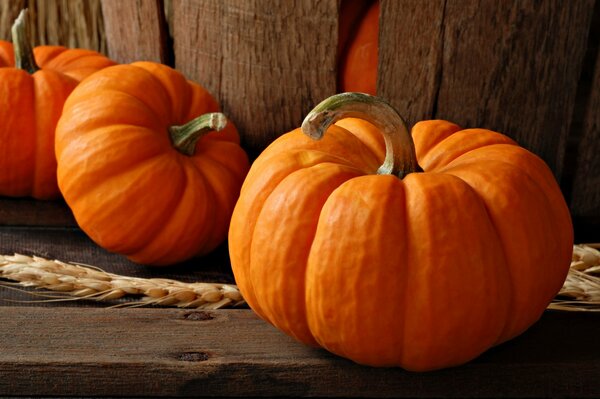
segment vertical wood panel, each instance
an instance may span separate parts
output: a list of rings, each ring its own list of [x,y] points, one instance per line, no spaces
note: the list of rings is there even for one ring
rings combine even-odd
[[[584,118],[582,136],[578,151],[576,172],[573,187],[571,208],[574,216],[579,219],[590,219],[581,223],[587,225],[596,223],[596,231],[600,220],[600,53],[597,53],[593,78],[591,82],[591,91]],[[595,236],[600,238],[600,233],[596,232]]]
[[[570,127],[578,80],[585,51],[594,2],[585,0],[569,2],[551,1],[496,1],[488,0],[470,1],[448,0],[445,19],[444,62],[436,117],[451,119],[465,126],[479,126],[503,132],[514,138],[522,145],[542,157],[560,180],[567,135]]]
[[[420,120],[432,118],[437,95],[442,64],[444,0],[381,0],[380,26],[379,71],[377,90],[378,95],[388,100],[411,125]]]
[[[241,132],[244,144],[254,156],[276,137],[298,126],[309,109],[328,95],[334,94],[336,81],[337,9],[337,0],[316,0],[293,2],[283,2],[272,0],[235,1],[197,0],[186,2],[174,2],[175,19],[179,24],[174,31],[176,67],[212,91],[222,104],[223,110],[234,122]]]
[[[11,40],[10,28],[21,9],[28,7],[32,39],[35,45],[61,45],[73,48],[86,48],[106,53],[106,41],[104,33],[104,26],[100,0],[0,0],[0,40]]]
[[[106,35],[108,43],[108,53],[111,58],[120,63],[127,63],[142,60],[169,63],[168,35],[162,0],[102,0],[102,9],[104,16]]]
[[[175,60],[176,68],[188,78],[199,83],[217,97],[220,95],[220,91],[224,40],[221,35],[230,35],[236,33],[226,30],[225,24],[224,1],[220,0],[190,0],[186,1],[172,1],[173,13],[173,20],[178,22],[172,25]]]
[[[25,6],[27,0],[0,0],[0,40],[11,41],[11,25],[18,15],[21,9]]]
[[[514,138],[522,145],[540,155],[560,178],[567,134],[569,130],[579,74],[585,49],[594,1],[584,0],[571,2],[522,0],[516,1],[474,0],[446,0],[442,8],[439,3],[425,2],[431,10],[421,10],[423,3],[387,1],[383,8],[382,19],[382,63],[386,66],[391,58],[393,66],[387,71],[382,65],[379,85],[382,95],[386,97],[414,122],[416,117],[431,117],[451,120],[465,127],[485,127],[505,133]]]

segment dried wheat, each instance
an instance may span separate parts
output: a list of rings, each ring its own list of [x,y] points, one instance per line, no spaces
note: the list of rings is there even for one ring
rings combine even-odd
[[[600,244],[582,244],[573,246],[573,253],[571,265],[569,272],[561,290],[557,296],[548,307],[550,309],[572,311],[600,311],[600,251],[596,248],[600,248]]]
[[[45,301],[73,299],[93,299],[101,301],[115,300],[129,295],[140,296],[140,301],[120,303],[114,306],[134,306],[157,305],[187,308],[214,309],[239,306],[244,303],[243,297],[235,285],[212,283],[184,283],[176,280],[155,278],[149,279],[123,276],[107,272],[91,266],[45,259],[40,257],[16,254],[11,256],[0,255],[0,277],[18,282],[20,286],[41,288],[56,294]],[[560,292],[548,307],[550,309],[572,311],[600,311],[600,250],[600,244],[582,244],[574,246],[571,268]]]
[[[185,283],[174,280],[153,278],[149,279],[123,276],[106,272],[98,268],[80,264],[67,263],[56,260],[50,260],[35,256],[31,257],[19,254],[10,256],[0,254],[0,277],[18,282],[19,286],[40,288],[52,293],[47,295],[46,301],[73,299],[93,299],[102,301],[115,300],[130,295],[140,296],[140,301],[116,304],[116,306],[132,306],[153,305],[174,306],[184,308],[214,309],[240,306],[244,301],[236,285],[213,283]]]

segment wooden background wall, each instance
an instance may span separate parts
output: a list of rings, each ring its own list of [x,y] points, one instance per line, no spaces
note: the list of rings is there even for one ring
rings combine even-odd
[[[390,101],[410,123],[427,118],[446,118],[466,127],[484,127],[503,132],[542,157],[552,168],[571,207],[578,240],[600,241],[600,92],[600,64],[598,46],[600,31],[600,0],[515,0],[382,0],[378,94]],[[239,127],[247,149],[254,155],[275,137],[299,125],[304,114],[321,99],[335,92],[338,0],[307,0],[285,2],[270,0],[0,0],[0,39],[9,39],[9,24],[23,6],[30,7],[36,44],[59,44],[89,48],[104,52],[120,63],[143,59],[168,63],[205,86],[219,98],[225,112]]]

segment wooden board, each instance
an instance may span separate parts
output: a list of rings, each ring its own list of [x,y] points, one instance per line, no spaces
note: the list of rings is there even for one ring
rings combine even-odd
[[[263,149],[276,137],[300,125],[304,116],[314,105],[335,92],[336,78],[337,12],[337,0],[309,0],[297,2],[284,2],[273,0],[234,1],[210,0],[194,0],[190,1],[173,2],[174,20],[178,22],[174,29],[174,45],[176,65],[187,77],[198,82],[209,89],[220,101],[224,112],[236,125],[242,133],[243,143],[252,156]]]
[[[0,40],[6,40],[11,41],[10,27],[20,11],[27,6],[29,10],[29,19],[33,44],[38,45],[60,45],[73,48],[86,48],[106,53],[106,38],[104,34],[104,23],[99,0],[0,0]]]
[[[40,201],[29,198],[16,198],[0,197],[0,226],[32,226],[75,227],[76,223],[71,211],[63,200],[50,201]]]
[[[93,309],[0,307],[0,323],[3,333],[0,361],[0,394],[4,396],[21,395],[68,396],[331,396],[354,397],[526,397],[597,397],[600,393],[600,341],[596,338],[600,325],[600,314],[546,313],[540,322],[519,338],[491,350],[465,366],[428,373],[410,373],[396,368],[372,368],[358,365],[320,350],[307,347],[294,341],[256,317],[252,310],[225,310],[205,312],[159,309]]]
[[[596,232],[600,223],[600,93],[600,2],[597,2],[595,17],[590,34],[590,38],[588,50],[589,60],[589,69],[584,69],[583,78],[584,87],[582,87],[583,94],[581,134],[577,141],[576,167],[574,171],[574,179],[571,195],[571,210],[580,227],[595,225]]]
[[[166,63],[170,63],[170,51],[168,47],[168,31],[162,1],[156,0],[147,0],[143,1],[137,0],[102,0],[102,9],[104,17],[109,57],[120,63],[128,63],[136,61],[150,61]]]
[[[566,138],[569,132],[579,76],[586,47],[594,5],[594,0],[584,0],[575,2],[529,1],[449,0],[429,3],[424,7],[420,1],[407,0],[403,1],[383,1],[381,20],[381,60],[388,70],[383,70],[378,83],[379,93],[399,109],[413,123],[422,118],[436,118],[447,119],[466,127],[482,127],[502,132],[514,138],[522,145],[542,157],[553,170],[557,179],[561,177]]]

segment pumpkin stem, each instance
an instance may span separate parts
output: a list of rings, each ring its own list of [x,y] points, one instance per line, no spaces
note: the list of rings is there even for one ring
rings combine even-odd
[[[216,112],[218,113],[207,113],[196,118],[183,125],[178,125],[169,127],[170,136],[174,147],[180,152],[190,156],[194,154],[197,141],[204,135],[210,132],[222,130],[227,125],[227,120],[224,114]]]
[[[317,140],[321,139],[329,126],[341,119],[351,117],[363,119],[375,125],[383,134],[386,147],[386,155],[383,165],[378,169],[377,174],[391,174],[402,178],[412,172],[422,171],[417,163],[415,148],[413,141],[404,121],[393,107],[381,98],[362,93],[349,92],[334,95],[321,102],[307,115],[302,124],[302,131],[310,137]]]
[[[16,68],[21,69],[31,74],[34,73],[40,69],[35,61],[33,50],[31,43],[29,26],[27,17],[28,11],[27,9],[23,9],[13,24],[11,29],[13,45],[15,56],[15,62]]]

